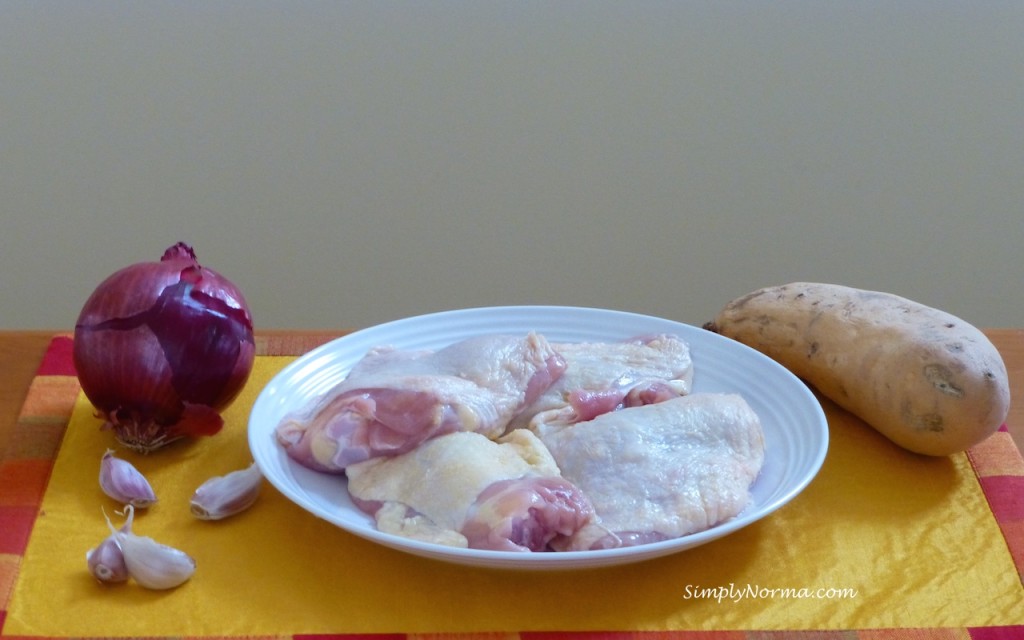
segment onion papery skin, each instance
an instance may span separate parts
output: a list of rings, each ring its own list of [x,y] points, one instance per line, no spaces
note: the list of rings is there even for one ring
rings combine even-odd
[[[167,250],[160,262],[144,262],[125,267],[105,279],[88,298],[75,325],[72,359],[84,394],[106,420],[104,427],[113,429],[118,442],[133,450],[147,453],[182,437],[217,434],[224,423],[219,413],[232,402],[244,386],[254,365],[255,349],[251,312],[239,288],[214,270],[199,265],[190,246],[180,242]]]

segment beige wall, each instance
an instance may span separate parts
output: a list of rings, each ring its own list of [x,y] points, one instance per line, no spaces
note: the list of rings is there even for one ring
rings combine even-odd
[[[762,285],[813,279],[891,291],[949,310],[980,326],[1021,326],[1024,316],[1024,4],[931,2],[204,2],[1,2],[0,7],[0,278],[0,328],[69,328],[94,285],[119,266],[158,257],[167,244],[188,239],[204,263],[225,273],[243,287],[260,327],[348,328],[430,311],[469,306],[536,303],[613,307],[702,324],[726,301]]]

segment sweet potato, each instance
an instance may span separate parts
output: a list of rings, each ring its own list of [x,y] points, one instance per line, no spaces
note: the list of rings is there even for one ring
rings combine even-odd
[[[980,330],[961,319],[943,311],[892,294],[823,283],[794,283],[760,289],[729,302],[705,328],[744,343],[776,360],[841,407],[854,414],[900,446],[917,453],[941,456],[963,451],[993,434],[1007,418],[1010,396],[1006,367],[999,353]]]

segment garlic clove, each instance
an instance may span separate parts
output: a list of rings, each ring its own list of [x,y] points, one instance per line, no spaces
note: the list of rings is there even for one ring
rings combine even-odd
[[[145,477],[128,461],[115,457],[113,450],[107,449],[101,460],[99,479],[101,488],[105,494],[123,504],[139,508],[145,508],[155,503],[157,498],[151,486]]]
[[[257,465],[253,462],[248,468],[211,478],[205,482],[196,490],[191,499],[190,510],[195,517],[205,520],[219,520],[239,513],[249,508],[258,497],[263,477]]]
[[[122,553],[128,575],[142,586],[151,589],[170,589],[181,585],[193,575],[197,566],[195,560],[185,552],[170,546],[159,543],[151,538],[134,534],[131,530],[135,509],[130,505],[126,507],[127,519],[125,525],[119,530],[115,530],[107,517],[107,523],[116,542]]]
[[[196,561],[183,551],[157,542],[151,538],[130,534],[121,534],[120,543],[127,570],[131,577],[142,586],[151,589],[169,589],[181,585],[192,576],[196,568]]]
[[[129,575],[122,551],[117,542],[115,534],[111,534],[96,547],[90,550],[86,554],[87,565],[91,574],[99,581],[105,583],[117,583],[126,581]]]

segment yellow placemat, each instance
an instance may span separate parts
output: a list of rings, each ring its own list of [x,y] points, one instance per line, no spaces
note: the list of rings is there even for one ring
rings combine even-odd
[[[560,630],[648,631],[730,629],[864,629],[886,627],[958,627],[1024,624],[1024,592],[1006,545],[966,455],[931,460],[907,454],[826,402],[831,431],[830,455],[818,477],[801,496],[761,522],[703,547],[641,564],[580,572],[532,573],[466,568],[410,556],[368,543],[307,514],[267,485],[252,510],[222,522],[200,522],[188,514],[188,498],[204,479],[247,465],[250,461],[245,432],[248,413],[257,393],[292,357],[260,357],[245,391],[225,414],[226,430],[217,436],[177,445],[146,457],[119,451],[149,477],[161,502],[136,518],[135,531],[185,550],[197,559],[198,571],[186,585],[169,592],[151,592],[132,584],[101,586],[86,571],[84,553],[108,534],[101,507],[117,522],[113,503],[100,492],[97,479],[100,457],[113,441],[82,396],[76,403],[10,598],[4,635],[79,636],[275,636],[324,633],[401,633]]]

